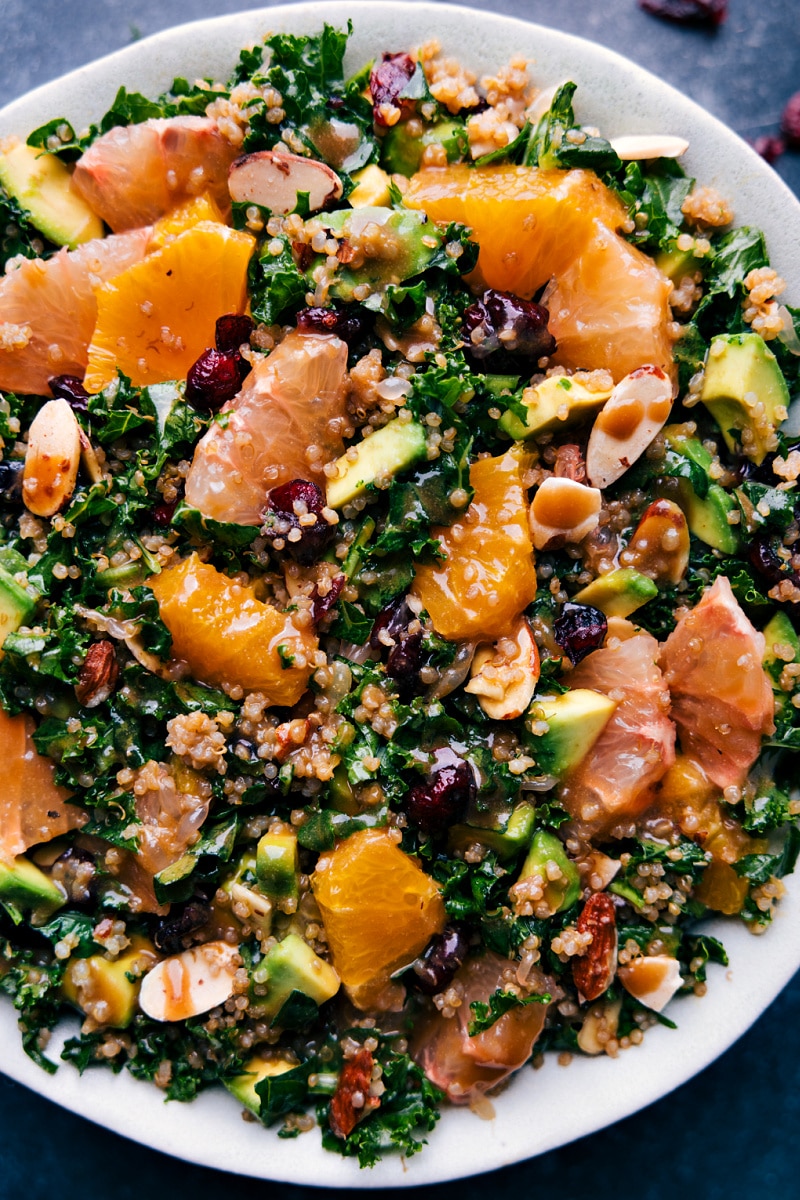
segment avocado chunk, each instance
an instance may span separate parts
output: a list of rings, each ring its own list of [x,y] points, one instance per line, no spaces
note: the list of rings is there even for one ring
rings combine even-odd
[[[25,913],[30,915],[34,924],[44,923],[53,913],[64,905],[66,898],[50,878],[25,856],[19,856],[11,861],[0,859],[0,903],[5,907],[15,921]]]
[[[100,953],[83,958],[72,958],[67,965],[61,987],[65,999],[99,1024],[113,1028],[124,1029],[130,1024],[136,1012],[141,976],[155,964],[158,957],[152,944],[145,938],[137,937],[132,940],[131,948],[118,958],[112,960]]]
[[[352,459],[345,455],[337,460],[339,475],[329,479],[327,485],[327,503],[332,508],[341,508],[361,494],[379,479],[392,477],[426,457],[427,452],[426,431],[422,425],[414,421],[402,421],[397,417],[355,446],[355,455]]]
[[[789,662],[800,663],[800,640],[787,613],[778,610],[764,628],[765,647],[763,665],[772,683],[777,708],[782,708],[788,698],[787,693],[782,690],[779,682],[784,666]],[[793,656],[788,660],[784,653],[786,648],[790,648]],[[776,652],[778,646],[782,651],[780,658]]]
[[[430,146],[437,145],[443,148],[448,164],[464,157],[468,149],[468,140],[465,123],[452,120],[442,120],[425,127],[421,135],[415,136],[411,133],[407,122],[401,122],[390,128],[383,140],[381,151],[381,164],[388,172],[410,177],[420,169],[423,153]]]
[[[284,1057],[266,1058],[257,1054],[248,1061],[242,1074],[222,1081],[226,1089],[249,1111],[257,1117],[261,1115],[261,1099],[255,1088],[267,1078],[272,1078],[285,1074],[297,1067],[298,1063]]]
[[[515,440],[522,440],[533,435],[556,430],[595,414],[611,396],[612,386],[605,389],[593,389],[576,377],[564,376],[549,376],[535,387],[525,388],[522,395],[522,403],[525,407],[524,418],[511,409],[505,411],[498,422],[499,428]]]
[[[572,597],[575,603],[589,605],[602,611],[606,616],[626,618],[658,594],[658,589],[654,581],[632,568],[617,568],[604,575],[600,576]]]
[[[677,426],[667,426],[664,430],[665,439],[671,451],[687,459],[705,473],[709,480],[705,496],[700,497],[694,489],[689,479],[679,477],[678,484],[677,501],[684,513],[691,533],[705,544],[725,554],[736,553],[739,542],[736,526],[729,523],[728,514],[737,508],[735,500],[728,492],[712,479],[709,473],[713,460],[712,456],[699,439],[684,435]]]
[[[33,224],[52,242],[73,249],[81,243],[103,236],[103,223],[81,196],[72,188],[70,171],[58,158],[22,143],[18,143],[0,154],[0,183],[29,215]]]
[[[587,755],[599,737],[617,706],[616,702],[602,694],[588,689],[576,689],[558,695],[535,700],[524,721],[531,736],[531,745],[539,770],[546,774],[562,778],[577,767]],[[543,733],[533,733],[533,727],[539,722],[547,722],[548,730]]]
[[[535,820],[535,807],[526,801],[520,801],[512,810],[505,825],[500,828],[486,827],[464,823],[451,826],[448,835],[448,849],[451,853],[457,850],[463,851],[470,845],[477,843],[486,847],[495,853],[501,861],[505,861],[517,855],[529,845]]]
[[[747,457],[759,466],[770,448],[771,435],[785,418],[789,403],[788,388],[776,357],[757,333],[720,335],[712,339],[706,362],[704,378],[700,398],[716,422],[729,449],[735,452],[739,446]]]
[[[355,186],[347,198],[351,207],[356,208],[386,206],[390,200],[390,177],[377,165],[373,163],[352,175]]]
[[[262,1010],[266,1019],[273,1024],[279,1016],[282,1008],[293,992],[300,992],[318,1005],[332,998],[339,990],[340,979],[333,967],[318,956],[304,940],[296,934],[291,933],[270,949],[254,974],[255,985],[259,992],[264,985],[257,982],[263,971],[266,979],[266,995],[262,997],[256,993],[253,998]]]
[[[691,249],[683,250],[679,249],[674,241],[670,247],[659,252],[655,258],[655,263],[659,270],[677,286],[684,277],[703,270],[704,260],[696,256]]]
[[[315,218],[352,245],[361,246],[364,251],[363,263],[356,269],[344,264],[336,272],[330,284],[330,298],[348,302],[355,302],[354,289],[367,284],[371,297],[384,291],[388,285],[398,285],[426,270],[444,241],[444,234],[418,210],[377,206],[362,206],[354,209],[341,209]],[[313,289],[315,270],[325,259],[316,255],[306,274]]]
[[[299,875],[297,837],[292,833],[284,834],[268,833],[263,835],[258,844],[256,856],[256,873],[259,890],[273,902],[287,899],[297,899],[299,892]]]
[[[544,900],[552,914],[565,910],[573,905],[579,897],[581,892],[580,876],[577,867],[568,857],[563,845],[558,837],[544,830],[539,830],[534,835],[519,876],[520,881],[537,875],[546,881],[543,891]],[[554,863],[560,872],[559,876],[549,865]]]
[[[38,594],[33,589],[20,586],[9,571],[0,564],[0,648],[10,633],[17,631],[23,624],[27,624],[35,611]]]

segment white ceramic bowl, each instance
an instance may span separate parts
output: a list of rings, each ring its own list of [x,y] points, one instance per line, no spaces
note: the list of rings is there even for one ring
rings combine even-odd
[[[356,1163],[322,1151],[317,1130],[291,1141],[240,1119],[237,1103],[223,1091],[202,1094],[195,1103],[166,1105],[155,1087],[96,1069],[81,1078],[68,1064],[49,1077],[22,1053],[11,1003],[0,1001],[0,1067],[8,1075],[68,1109],[146,1145],[199,1164],[267,1179],[339,1187],[410,1186],[452,1179],[514,1163],[605,1127],[670,1092],[709,1064],[746,1031],[800,967],[800,881],[792,878],[771,930],[757,940],[739,922],[714,922],[708,930],[723,938],[730,955],[730,969],[711,968],[707,997],[677,1000],[669,1010],[680,1029],[653,1028],[641,1046],[615,1059],[577,1060],[565,1071],[551,1058],[540,1072],[524,1069],[494,1102],[495,1118],[485,1121],[465,1110],[447,1110],[422,1153],[407,1161],[389,1156],[374,1170],[360,1171]],[[767,165],[729,129],[666,84],[607,49],[558,32],[508,18],[440,4],[355,3],[304,4],[276,7],[182,26],[137,43],[36,90],[0,111],[0,135],[23,134],[52,117],[64,115],[78,128],[105,112],[120,84],[153,96],[167,88],[175,75],[227,77],[242,46],[272,31],[316,32],[324,20],[342,28],[350,16],[355,26],[347,61],[354,68],[384,50],[411,46],[435,36],[468,66],[480,72],[495,70],[515,52],[531,57],[535,82],[543,86],[571,78],[578,82],[577,111],[580,121],[598,125],[604,134],[668,132],[689,138],[686,169],[734,200],[737,224],[751,223],[764,230],[773,264],[790,282],[790,302],[800,303],[800,204]]]

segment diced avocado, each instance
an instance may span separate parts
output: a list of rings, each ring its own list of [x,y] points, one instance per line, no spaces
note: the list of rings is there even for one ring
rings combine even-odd
[[[352,816],[359,812],[359,807],[355,793],[349,780],[347,770],[342,762],[334,770],[329,787],[329,796],[332,806],[338,811]]]
[[[519,384],[521,376],[515,375],[489,374],[483,378],[483,385],[490,394],[498,398],[515,391]]]
[[[627,617],[658,594],[658,588],[651,579],[632,568],[617,568],[604,575],[600,576],[572,597],[574,602],[593,606],[610,617]]]
[[[340,979],[333,967],[318,956],[304,940],[296,934],[291,933],[270,949],[256,972],[257,978],[263,970],[266,977],[266,994],[263,998],[257,994],[254,998],[268,1020],[274,1021],[293,992],[300,992],[319,1005],[333,997],[340,988]]]
[[[140,985],[139,977],[158,960],[154,946],[145,938],[132,938],[131,948],[118,958],[112,960],[100,953],[84,958],[74,958],[69,961],[60,987],[64,998],[99,1024],[124,1030],[135,1016]]]
[[[658,269],[677,286],[684,277],[703,270],[704,260],[696,256],[691,249],[681,250],[673,243],[671,247],[658,253],[655,258],[655,263]]]
[[[330,285],[330,298],[350,302],[355,301],[354,289],[366,284],[371,293],[381,293],[389,284],[398,285],[426,270],[435,254],[444,242],[444,234],[418,210],[377,206],[365,206],[352,209],[340,209],[314,218],[351,243],[360,244],[369,226],[372,250],[356,270],[345,264],[338,269]],[[306,273],[312,283],[315,270],[324,259],[316,256]]]
[[[338,476],[329,479],[327,485],[327,503],[332,508],[341,508],[360,495],[379,478],[389,478],[406,469],[425,457],[427,452],[426,432],[423,426],[414,421],[402,421],[398,417],[355,445],[355,455],[352,459],[344,456],[337,460]]]
[[[19,913],[29,913],[35,923],[43,923],[58,909],[64,905],[66,898],[50,878],[25,856],[19,856],[11,861],[0,858],[0,903],[8,907],[12,914]]]
[[[56,157],[21,142],[0,153],[0,183],[6,190],[30,216],[33,224],[52,242],[72,248],[84,242],[103,236],[103,223],[86,202],[71,186],[71,177],[68,168]]]
[[[740,446],[745,455],[758,465],[762,462],[769,448],[768,438],[785,418],[789,403],[788,388],[776,357],[757,333],[720,335],[712,339],[707,358],[700,398],[718,425],[729,450],[734,451]],[[755,412],[759,405],[764,407],[759,413]]]
[[[265,1058],[257,1054],[246,1063],[243,1073],[231,1079],[223,1079],[224,1087],[249,1111],[259,1118],[261,1110],[261,1100],[255,1087],[265,1079],[279,1076],[292,1070],[299,1064],[285,1057]]]
[[[788,694],[782,690],[779,682],[784,666],[789,662],[800,663],[800,640],[788,615],[782,611],[777,611],[764,628],[765,647],[763,665],[772,683],[777,707],[783,707]],[[793,655],[790,659],[785,658],[783,652],[780,657],[776,653],[776,647],[791,648]]]
[[[378,165],[373,163],[352,175],[355,186],[347,198],[353,208],[384,206],[390,202],[390,177]]]
[[[499,428],[515,440],[521,440],[530,436],[559,429],[597,412],[610,397],[612,389],[593,390],[572,376],[550,376],[534,387],[525,388],[521,399],[526,411],[524,420],[509,408],[500,418]]]
[[[4,567],[0,565],[0,646],[1,648],[7,636],[28,622],[35,610],[37,594],[33,590],[20,586]]]
[[[443,120],[424,128],[420,136],[412,136],[407,122],[401,122],[390,128],[383,140],[381,152],[381,164],[388,172],[410,177],[419,170],[424,151],[428,146],[439,145],[444,149],[448,164],[464,157],[468,149],[468,139],[464,122],[449,120]]]
[[[581,888],[580,877],[577,867],[568,857],[563,845],[556,835],[540,829],[534,835],[527,855],[521,869],[519,879],[523,880],[537,874],[547,881],[544,888],[544,899],[552,913],[563,911],[572,906],[580,896]],[[555,863],[561,874],[555,878],[551,878],[547,868],[549,863]]]
[[[513,809],[505,825],[501,828],[489,828],[465,823],[451,826],[448,835],[448,849],[451,853],[457,850],[464,850],[471,844],[479,843],[495,853],[503,861],[511,858],[520,853],[530,842],[535,819],[535,807],[526,801],[521,801]]]
[[[299,872],[297,838],[294,833],[265,833],[258,843],[256,858],[256,872],[259,890],[273,902],[289,898],[297,898],[299,891]]]
[[[737,508],[734,498],[710,477],[705,497],[701,497],[694,491],[688,478],[678,479],[677,501],[684,513],[691,533],[705,544],[726,554],[736,553],[739,541],[736,526],[729,523],[728,514]],[[713,462],[713,457],[699,439],[684,435],[678,426],[667,426],[664,430],[665,440],[672,451],[688,459],[708,475]]]
[[[534,700],[524,722],[533,735],[531,744],[540,772],[561,778],[577,767],[589,752],[603,731],[618,704],[602,694],[588,689],[575,689],[555,696]],[[547,732],[540,734],[533,733],[532,726],[543,721],[548,725]]]

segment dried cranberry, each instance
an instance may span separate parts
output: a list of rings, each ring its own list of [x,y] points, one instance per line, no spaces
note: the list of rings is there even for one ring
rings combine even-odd
[[[297,315],[297,327],[304,331],[338,336],[342,340],[350,347],[363,338],[366,327],[366,321],[357,314],[338,308],[311,307],[300,310]]]
[[[315,624],[319,623],[336,605],[343,589],[346,578],[344,574],[339,574],[332,578],[328,592],[324,596],[320,596],[317,585],[314,586],[312,593],[312,618]]]
[[[785,151],[786,145],[783,139],[774,135],[765,135],[755,139],[753,143],[753,147],[760,156],[767,162],[771,164],[775,162]]]
[[[800,149],[800,90],[792,95],[784,109],[781,120],[781,130],[789,146],[793,149]]]
[[[63,398],[68,402],[74,411],[87,413],[89,396],[80,377],[68,375],[61,375],[49,379],[49,387],[54,398]]]
[[[334,535],[335,529],[321,515],[326,503],[324,495],[317,485],[307,480],[295,479],[271,490],[268,495],[262,535],[274,543],[279,542],[275,550],[285,550],[299,563],[307,565],[317,560]],[[300,516],[311,513],[316,518],[313,524],[301,524]]]
[[[168,954],[175,954],[184,949],[184,940],[208,923],[211,911],[208,905],[197,900],[191,900],[182,905],[173,905],[169,915],[160,922],[154,934],[154,941],[157,949]]]
[[[414,101],[401,98],[403,92],[416,70],[416,64],[409,54],[404,53],[384,53],[381,62],[373,68],[370,78],[370,92],[373,104],[373,117],[376,125],[385,126],[389,125],[383,110],[384,104],[398,109],[407,114],[413,110]]]
[[[601,611],[591,606],[567,601],[562,607],[561,614],[554,620],[554,633],[556,642],[566,653],[573,665],[577,664],[588,654],[602,644],[607,631],[607,619]]]
[[[717,26],[728,17],[728,0],[639,0],[639,7],[647,13],[681,24],[709,24]]]
[[[747,550],[749,562],[757,573],[769,583],[775,585],[787,580],[800,586],[800,577],[778,554],[775,544],[768,534],[762,534],[753,539]]]
[[[413,619],[413,614],[407,604],[405,596],[401,595],[388,603],[379,613],[374,622],[369,641],[370,647],[376,650],[382,649],[387,643],[380,638],[383,633],[396,642],[407,632],[408,626]]]
[[[215,341],[216,349],[222,353],[238,353],[241,346],[249,341],[255,326],[253,319],[245,314],[226,314],[217,319],[215,330]]]
[[[387,675],[395,681],[401,699],[405,700],[414,694],[419,683],[419,671],[422,664],[422,650],[423,636],[421,628],[409,633],[408,626],[416,617],[408,606],[403,595],[391,601],[378,615],[373,626],[369,644],[373,649],[380,650],[386,647],[387,641],[382,640],[382,634],[393,640],[395,644],[390,647],[386,665]]]
[[[409,820],[424,832],[435,836],[444,833],[450,825],[460,818],[476,792],[475,776],[471,765],[447,746],[434,750],[434,764],[427,780],[412,787],[406,798],[404,807]]]
[[[467,308],[463,317],[463,334],[468,352],[472,358],[480,362],[500,350],[513,357],[536,360],[552,354],[556,348],[556,342],[548,328],[549,313],[546,308],[531,301],[526,301],[512,294],[487,288],[480,300]]]
[[[468,948],[468,938],[462,926],[454,924],[445,927],[442,933],[434,937],[422,955],[413,966],[414,982],[419,990],[429,995],[434,995],[448,986],[465,959]]]
[[[0,502],[7,505],[18,507],[23,505],[23,495],[22,486],[24,470],[24,460],[18,459],[3,459],[0,463]]]
[[[210,348],[203,352],[189,370],[186,382],[186,399],[197,408],[207,411],[216,412],[239,392],[241,385],[241,377],[237,353],[223,352]]]
[[[171,522],[177,506],[177,501],[169,503],[165,502],[156,506],[153,512],[153,519],[155,524],[162,527],[168,526]]]

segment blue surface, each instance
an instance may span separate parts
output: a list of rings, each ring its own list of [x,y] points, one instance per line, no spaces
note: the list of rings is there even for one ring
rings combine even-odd
[[[418,1189],[416,1195],[472,1198],[491,1190],[496,1198],[557,1195],[565,1200],[615,1200],[622,1196],[653,1200],[692,1195],[700,1200],[792,1200],[800,1195],[796,1145],[800,1118],[800,976],[796,978],[745,1037],[700,1076],[651,1107],[601,1133],[528,1162],[474,1180]],[[634,0],[512,0],[485,7],[589,37],[630,57],[690,95],[748,139],[776,131],[784,102],[800,85],[800,47],[796,0],[730,0],[730,18],[714,32],[667,25],[639,11]],[[315,1189],[240,1180],[173,1160],[99,1129],[0,1076],[0,1200],[139,1200],[143,1196],[175,1196],[206,1200],[244,1191],[253,1200],[279,1196],[300,1200]],[[61,0],[0,0],[3,64],[0,74],[0,105],[67,70],[172,24],[262,5],[223,0],[87,0],[71,5]],[[776,167],[787,183],[800,194],[800,154],[785,154]],[[714,967],[707,1002],[713,1020]],[[675,1054],[681,1054],[680,1034],[675,1034]]]

